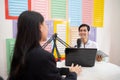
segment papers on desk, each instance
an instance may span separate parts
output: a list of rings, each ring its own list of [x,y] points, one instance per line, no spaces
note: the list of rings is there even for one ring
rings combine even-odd
[[[97,55],[102,55],[102,57],[108,57],[108,55],[102,51],[100,50],[98,50],[97,53]]]

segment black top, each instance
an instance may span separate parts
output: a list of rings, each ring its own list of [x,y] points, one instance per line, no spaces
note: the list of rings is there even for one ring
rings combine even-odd
[[[0,80],[4,80],[3,79],[0,75]]]
[[[72,72],[71,71],[70,73],[68,68],[57,68],[56,66],[56,62],[54,56],[50,53],[44,50],[40,47],[36,48],[35,48],[28,53],[30,55],[27,55],[26,60],[26,65],[27,63],[25,70],[26,68],[25,73],[23,77],[21,77],[21,80],[77,80],[77,76],[76,73]],[[66,76],[65,78],[61,77],[61,75],[66,75]]]

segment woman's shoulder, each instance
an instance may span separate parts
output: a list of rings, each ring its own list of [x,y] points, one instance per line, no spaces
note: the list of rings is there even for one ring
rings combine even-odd
[[[38,59],[47,59],[51,58],[52,54],[45,50],[40,47],[37,47],[33,49],[29,52],[29,57],[35,59],[33,58]]]
[[[45,50],[40,46],[38,47],[36,47],[31,50],[30,53],[35,53],[38,54],[36,53],[41,54],[49,54],[51,53]]]

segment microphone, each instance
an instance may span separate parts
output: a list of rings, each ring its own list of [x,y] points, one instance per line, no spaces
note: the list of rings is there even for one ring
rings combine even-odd
[[[81,39],[79,39],[81,38],[77,39],[77,48],[80,48],[81,46]]]

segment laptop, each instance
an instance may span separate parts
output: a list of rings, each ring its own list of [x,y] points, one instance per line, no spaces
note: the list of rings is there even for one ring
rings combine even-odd
[[[80,65],[84,67],[90,67],[94,66],[95,62],[95,61],[97,50],[96,48],[66,48],[65,51],[65,65],[67,66],[71,66],[71,65],[73,62],[76,66],[76,64]]]

